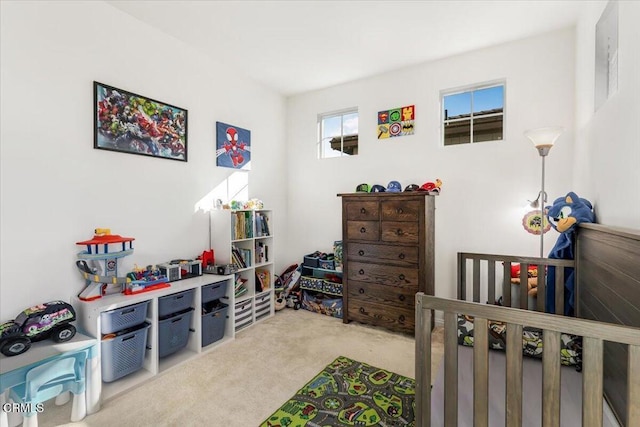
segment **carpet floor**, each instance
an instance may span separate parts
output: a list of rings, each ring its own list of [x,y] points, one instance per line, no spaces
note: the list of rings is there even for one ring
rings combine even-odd
[[[257,427],[328,364],[342,356],[390,371],[414,379],[414,337],[356,323],[343,324],[342,320],[302,310],[284,309],[276,315],[238,333],[235,339],[159,375],[139,386],[104,402],[100,411],[76,423],[69,423],[71,404],[57,407],[50,400],[38,418],[40,427],[61,426],[168,426]],[[442,331],[437,328],[434,332],[434,379],[442,352]]]

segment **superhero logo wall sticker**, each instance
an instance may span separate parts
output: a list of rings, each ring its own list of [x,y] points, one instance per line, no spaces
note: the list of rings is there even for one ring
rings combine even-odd
[[[407,135],[412,135],[414,132],[415,110],[415,106],[413,105],[378,112],[377,129],[377,135],[378,139],[382,139]]]
[[[250,170],[251,150],[251,135],[250,131],[239,127],[220,122],[216,122],[216,162],[217,166],[226,167],[243,170]]]

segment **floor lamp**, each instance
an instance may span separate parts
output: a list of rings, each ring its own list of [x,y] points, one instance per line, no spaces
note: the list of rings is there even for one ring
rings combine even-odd
[[[544,258],[544,242],[545,216],[544,211],[547,198],[545,191],[545,158],[557,139],[564,131],[564,127],[544,127],[525,131],[525,136],[532,141],[538,151],[542,161],[541,184],[541,190],[537,198],[532,205],[534,208],[539,206],[541,219],[540,230],[540,258]]]

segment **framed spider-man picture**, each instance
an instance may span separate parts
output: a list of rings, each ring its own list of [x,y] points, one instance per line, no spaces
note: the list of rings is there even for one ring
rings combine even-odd
[[[181,161],[187,161],[187,110],[159,101],[98,82],[94,82],[94,148],[128,153]]]
[[[251,131],[232,125],[220,122],[216,122],[216,166],[225,167],[242,170],[250,170],[251,152]]]

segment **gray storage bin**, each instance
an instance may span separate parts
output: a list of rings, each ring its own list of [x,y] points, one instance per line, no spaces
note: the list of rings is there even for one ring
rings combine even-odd
[[[150,324],[146,323],[137,329],[131,331],[107,340],[101,341],[101,360],[102,380],[105,382],[111,382],[137,371],[142,368],[146,349],[148,331]]]
[[[202,315],[202,348],[217,341],[224,337],[228,308],[228,304],[220,303],[210,309],[211,311]]]
[[[228,281],[222,281],[224,282],[215,283],[203,286],[202,288],[202,303],[206,303],[212,301],[225,297],[227,286]]]
[[[193,308],[189,308],[166,319],[159,321],[158,342],[159,357],[164,357],[174,353],[186,346],[189,336]]]
[[[252,324],[253,323],[252,304],[252,300],[248,299],[235,304],[235,330],[237,331]]]
[[[191,289],[186,291],[181,292],[161,297],[158,298],[158,317],[160,318],[171,315],[175,313],[180,312],[193,306],[193,297],[196,289]]]
[[[101,328],[101,334],[108,334],[142,324],[145,320],[147,312],[147,307],[150,301],[145,301],[117,309],[103,312],[100,314]]]

